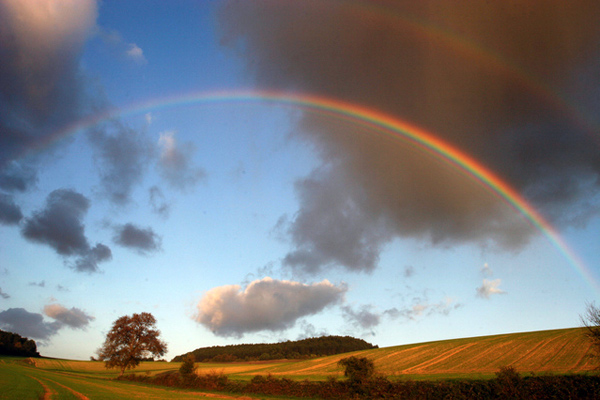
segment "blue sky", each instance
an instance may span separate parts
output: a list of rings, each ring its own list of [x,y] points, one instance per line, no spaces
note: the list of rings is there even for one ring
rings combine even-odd
[[[431,340],[579,326],[587,302],[599,300],[600,152],[598,137],[600,102],[598,5],[591,1],[566,9],[561,1],[552,1],[542,10],[530,2],[504,7],[499,3],[431,1],[427,7],[410,1],[310,1],[284,2],[186,1],[2,0],[0,4],[0,271],[0,328],[35,339],[42,355],[83,360],[93,356],[116,318],[151,311],[169,349],[167,359],[199,347],[287,340],[323,335],[353,335],[383,347]],[[517,191],[557,232],[582,263],[576,263],[524,216],[456,165],[349,118],[272,100],[210,100],[210,95],[222,91],[319,97],[362,107],[417,126],[476,160]],[[69,131],[66,127],[110,113],[112,117]]]

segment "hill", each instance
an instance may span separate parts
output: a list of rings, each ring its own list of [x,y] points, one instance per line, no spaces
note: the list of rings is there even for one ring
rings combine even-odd
[[[565,329],[496,335],[422,343],[367,350],[309,360],[267,365],[249,365],[244,368],[238,367],[229,371],[227,367],[223,367],[223,372],[247,376],[257,374],[269,374],[301,379],[324,379],[329,376],[341,376],[341,370],[337,364],[340,359],[352,355],[372,359],[378,372],[391,378],[398,377],[410,377],[414,379],[439,379],[457,377],[491,377],[503,366],[512,366],[522,373],[578,373],[592,371],[598,363],[588,356],[591,345],[585,334],[585,328],[570,328]]]
[[[217,370],[235,379],[249,379],[255,375],[271,375],[296,379],[324,380],[331,376],[342,377],[342,371],[337,363],[342,358],[352,355],[372,359],[378,372],[392,379],[406,377],[414,379],[436,379],[468,377],[477,378],[490,378],[503,366],[513,366],[519,372],[525,374],[532,372],[538,374],[586,373],[593,370],[599,364],[588,356],[591,345],[585,334],[585,328],[569,328],[565,329],[529,332],[447,340],[364,350],[306,360],[294,360],[273,362],[229,363],[198,363],[198,373],[207,373]]]
[[[220,362],[269,360],[282,359],[299,359],[332,355],[360,350],[374,349],[378,347],[363,340],[347,336],[325,336],[317,338],[311,338],[295,341],[289,341],[277,343],[253,344],[246,344],[222,346],[217,346],[200,348],[176,357],[171,361],[179,362],[189,355],[193,355],[197,362]]]

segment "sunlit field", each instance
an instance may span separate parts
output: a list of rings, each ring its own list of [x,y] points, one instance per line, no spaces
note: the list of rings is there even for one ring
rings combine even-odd
[[[256,375],[271,376],[296,380],[323,381],[331,378],[344,379],[337,361],[350,355],[369,358],[374,362],[377,373],[393,380],[491,379],[502,366],[513,366],[521,375],[592,373],[595,367],[594,360],[587,355],[590,345],[580,328],[511,334],[422,343],[369,350],[299,361],[292,360],[228,363],[197,363],[199,375],[214,373],[226,375],[230,380],[247,382]],[[111,399],[142,398],[180,399],[209,397],[214,398],[236,398],[239,394],[219,394],[153,386],[127,381],[115,380],[119,373],[115,369],[107,370],[102,362],[8,357],[2,357],[0,361],[0,385],[3,389],[0,398],[8,399],[69,398]],[[131,372],[143,376],[152,376],[169,371],[177,371],[182,363],[158,362],[143,362]]]

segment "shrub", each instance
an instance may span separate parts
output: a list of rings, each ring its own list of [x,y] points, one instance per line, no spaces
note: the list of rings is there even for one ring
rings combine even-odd
[[[189,354],[184,359],[182,364],[179,369],[179,373],[180,373],[182,377],[186,377],[195,374],[196,368],[195,363],[195,359],[193,355]]]
[[[339,360],[338,365],[344,368],[344,376],[348,377],[350,382],[355,383],[362,383],[372,378],[375,372],[374,363],[366,357],[359,357],[352,356]]]

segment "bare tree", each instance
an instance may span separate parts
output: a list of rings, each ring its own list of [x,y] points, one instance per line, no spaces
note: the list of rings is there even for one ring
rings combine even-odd
[[[156,320],[152,314],[144,312],[130,316],[125,316],[121,317],[114,322],[112,328],[108,334],[103,345],[98,351],[99,359],[105,361],[105,368],[121,368],[121,377],[125,370],[134,368],[139,364],[141,359],[152,355],[160,357],[166,353],[167,349],[166,343],[159,339],[160,331],[155,328]]]
[[[580,317],[583,324],[587,329],[586,334],[592,344],[593,351],[596,358],[600,359],[600,307],[596,307],[594,303],[588,303],[587,306],[586,313]]]

